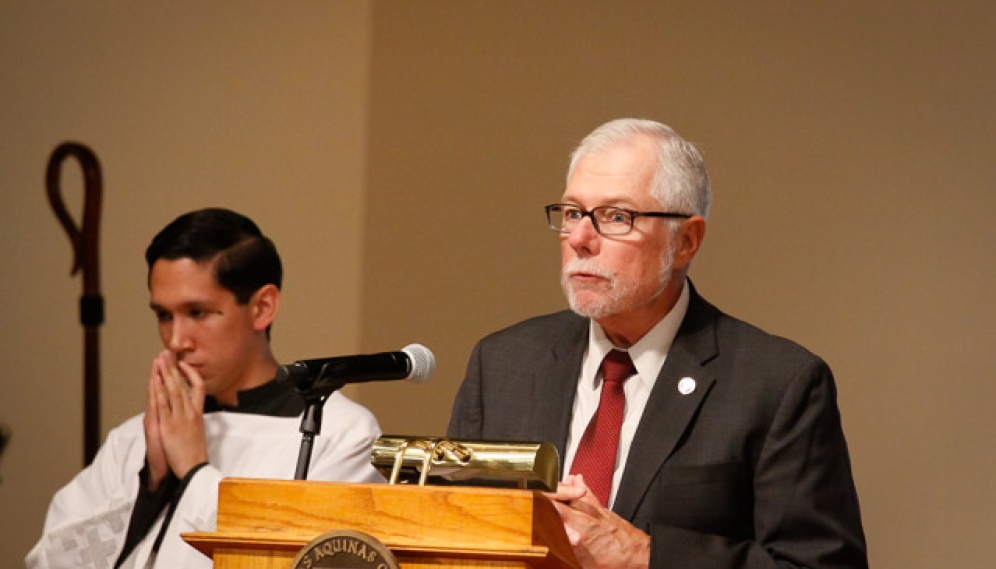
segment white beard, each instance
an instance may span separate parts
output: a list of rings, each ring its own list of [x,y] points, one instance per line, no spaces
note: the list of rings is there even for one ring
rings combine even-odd
[[[641,289],[646,287],[632,279],[623,280],[608,270],[601,268],[594,259],[574,258],[561,269],[561,284],[571,308],[576,313],[583,317],[596,320],[631,310],[649,302],[663,294],[670,282],[674,255],[673,247],[667,247],[655,288],[651,294],[645,297],[640,296]],[[590,289],[584,285],[572,282],[570,276],[578,272],[589,273],[606,279],[609,291],[601,292]]]

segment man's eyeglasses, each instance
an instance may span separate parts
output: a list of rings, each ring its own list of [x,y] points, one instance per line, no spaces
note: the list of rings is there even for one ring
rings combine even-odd
[[[627,234],[632,231],[634,222],[637,217],[650,217],[680,219],[685,219],[693,217],[689,214],[665,212],[639,212],[612,206],[600,206],[589,210],[585,210],[575,205],[567,204],[553,204],[545,206],[547,218],[551,229],[564,234],[569,233],[586,217],[591,217],[594,228],[599,234],[607,236],[618,236]]]

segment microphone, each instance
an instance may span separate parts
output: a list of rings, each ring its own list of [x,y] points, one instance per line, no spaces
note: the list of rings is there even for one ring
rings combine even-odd
[[[363,355],[357,355],[301,360],[277,368],[276,380],[281,383],[291,383],[299,392],[306,392],[311,395],[328,395],[347,384],[408,379],[416,383],[422,383],[431,375],[435,367],[435,359],[433,353],[427,348],[419,344],[410,344],[400,351]]]

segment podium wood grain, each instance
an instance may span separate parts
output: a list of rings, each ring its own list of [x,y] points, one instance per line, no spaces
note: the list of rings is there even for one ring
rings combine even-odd
[[[391,550],[404,569],[478,568],[487,569],[513,568],[564,569],[580,567],[571,550],[558,515],[549,500],[535,491],[458,487],[423,487],[403,485],[336,483],[332,482],[226,479],[220,483],[217,531],[186,533],[183,539],[214,559],[216,569],[287,569],[300,549],[317,536],[332,530],[348,529],[364,532],[377,538]]]

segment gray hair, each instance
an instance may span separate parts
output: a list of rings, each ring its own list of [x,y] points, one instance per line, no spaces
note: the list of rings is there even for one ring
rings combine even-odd
[[[712,198],[711,185],[703,160],[697,149],[668,126],[652,120],[625,118],[610,121],[600,126],[583,139],[571,156],[567,177],[569,181],[578,163],[583,157],[629,141],[640,135],[650,136],[658,141],[658,167],[652,182],[651,195],[670,211],[695,214],[707,218]]]

